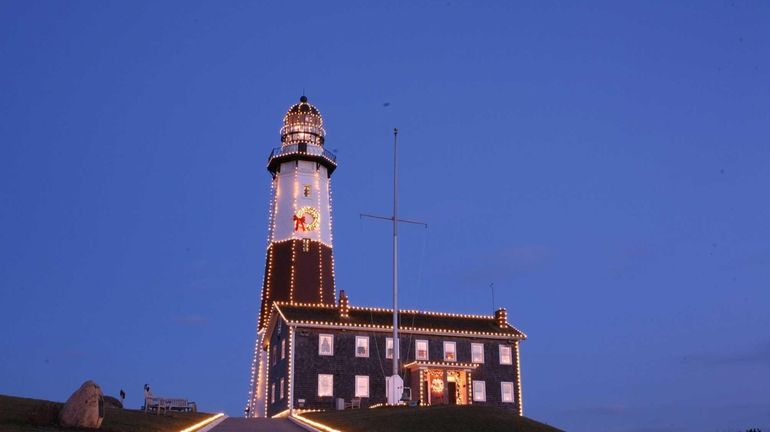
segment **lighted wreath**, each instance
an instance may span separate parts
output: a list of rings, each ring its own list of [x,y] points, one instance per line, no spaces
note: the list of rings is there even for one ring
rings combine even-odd
[[[308,206],[298,209],[293,218],[295,225],[294,231],[312,231],[318,228],[319,224],[319,212],[315,209],[311,207]],[[308,223],[306,215],[310,215],[313,220]]]
[[[442,379],[437,378],[432,380],[431,385],[432,390],[434,393],[438,393],[443,392],[444,388],[444,383]]]

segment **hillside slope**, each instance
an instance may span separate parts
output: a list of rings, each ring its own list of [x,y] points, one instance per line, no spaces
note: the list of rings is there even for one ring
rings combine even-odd
[[[306,413],[304,417],[346,432],[389,432],[393,431],[406,432],[464,432],[473,431],[496,432],[563,432],[561,430],[525,417],[516,416],[511,411],[493,407],[476,405],[456,406],[445,405],[441,406],[418,408],[401,407]]]
[[[46,432],[65,431],[74,432],[80,429],[62,429],[56,424],[59,411],[63,405],[62,403],[0,395],[0,432]],[[105,408],[105,417],[102,425],[99,430],[103,432],[172,432],[179,431],[212,415],[204,413],[172,413],[160,416],[146,414],[142,411],[111,408]]]

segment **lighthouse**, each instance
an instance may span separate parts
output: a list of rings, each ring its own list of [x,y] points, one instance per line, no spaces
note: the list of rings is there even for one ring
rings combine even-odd
[[[268,158],[267,169],[272,178],[267,246],[257,329],[257,338],[252,364],[250,392],[246,408],[246,417],[263,417],[266,392],[265,376],[269,354],[261,349],[267,320],[274,303],[326,305],[335,305],[336,299],[333,252],[331,175],[336,168],[336,156],[324,148],[325,134],[323,119],[318,109],[303,95],[298,103],[291,106],[284,117],[280,133],[281,147],[274,148]]]

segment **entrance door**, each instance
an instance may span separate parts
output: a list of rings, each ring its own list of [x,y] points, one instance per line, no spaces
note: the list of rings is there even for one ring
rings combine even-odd
[[[456,399],[457,394],[456,389],[457,391],[457,383],[455,382],[451,382],[451,381],[447,383],[448,399],[450,405],[454,405],[457,404],[457,397]]]

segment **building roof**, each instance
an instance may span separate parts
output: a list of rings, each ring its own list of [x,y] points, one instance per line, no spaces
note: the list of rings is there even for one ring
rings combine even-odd
[[[421,333],[450,334],[460,336],[474,336],[517,339],[522,340],[527,338],[524,333],[507,323],[500,327],[494,315],[470,315],[410,310],[401,310],[399,330],[404,332]],[[311,304],[292,304],[276,302],[273,309],[290,325],[310,327],[334,327],[357,328],[385,331],[392,330],[392,309],[361,307],[350,306],[347,317],[341,316],[338,306]]]

